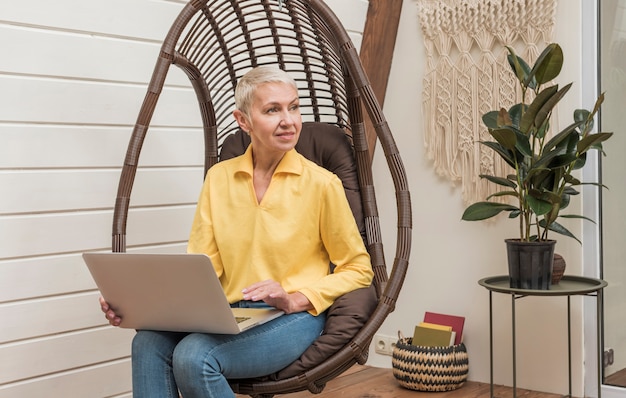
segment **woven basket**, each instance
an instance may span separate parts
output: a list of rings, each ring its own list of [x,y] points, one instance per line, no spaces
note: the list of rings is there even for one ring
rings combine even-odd
[[[461,387],[467,379],[469,361],[465,345],[461,343],[457,345],[445,347],[427,347],[411,345],[412,338],[400,338],[395,347],[392,354],[392,373],[401,386],[412,390],[437,392],[438,391],[450,391]]]

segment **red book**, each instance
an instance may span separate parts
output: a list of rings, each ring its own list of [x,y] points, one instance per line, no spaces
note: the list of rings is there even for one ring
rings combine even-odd
[[[456,332],[455,340],[454,344],[456,345],[461,343],[462,339],[462,335],[464,324],[465,318],[460,316],[444,314],[429,312],[425,312],[424,322],[442,325],[451,326],[453,331]]]

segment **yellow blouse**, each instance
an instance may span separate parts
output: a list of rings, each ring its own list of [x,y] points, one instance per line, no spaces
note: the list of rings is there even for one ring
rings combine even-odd
[[[227,297],[231,303],[243,299],[242,289],[254,283],[269,279],[278,281],[288,293],[299,291],[309,299],[315,308],[310,313],[316,315],[327,309],[338,296],[353,290],[370,285],[373,277],[370,260],[348,204],[341,181],[337,176],[303,157],[294,150],[287,152],[279,164],[261,203],[257,201],[252,182],[252,152],[250,146],[244,155],[218,163],[208,171],[198,203],[189,239],[188,253],[204,253],[210,256]],[[335,272],[329,274],[329,261],[336,265]]]

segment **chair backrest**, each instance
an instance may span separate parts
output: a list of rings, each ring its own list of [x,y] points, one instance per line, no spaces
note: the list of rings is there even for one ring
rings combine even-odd
[[[226,137],[234,133],[238,128],[231,115],[234,105],[233,92],[239,78],[254,66],[275,64],[292,75],[298,84],[303,121],[330,123],[342,129],[353,145],[364,220],[366,245],[372,260],[378,305],[368,322],[345,349],[340,351],[323,365],[307,372],[306,376],[276,381],[271,384],[244,386],[242,392],[298,391],[303,385],[313,391],[356,362],[365,363],[370,341],[388,314],[392,312],[406,273],[410,254],[412,221],[410,199],[405,171],[396,144],[359,59],[358,53],[341,23],[329,7],[321,0],[259,0],[191,0],[178,15],[164,41],[130,141],[120,179],[114,213],[112,250],[126,251],[126,226],[132,187],[138,164],[139,154],[170,66],[175,64],[187,74],[198,99],[205,137],[205,171],[218,161],[220,148]],[[396,247],[393,265],[390,274],[386,265],[371,166],[371,154],[365,129],[364,116],[369,117],[382,148],[396,193],[397,221]]]

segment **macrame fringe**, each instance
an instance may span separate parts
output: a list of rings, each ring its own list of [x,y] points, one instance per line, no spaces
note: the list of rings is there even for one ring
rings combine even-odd
[[[482,122],[482,115],[488,111],[510,106],[519,101],[518,85],[508,63],[506,45],[514,48],[518,54],[532,64],[545,46],[550,43],[556,14],[557,0],[418,0],[419,19],[424,38],[427,56],[423,90],[423,113],[425,120],[425,145],[428,158],[432,161],[436,173],[461,186],[463,202],[467,204],[484,199],[490,194],[497,192],[497,187],[483,179],[478,178],[479,174],[506,175],[508,167],[493,151],[477,142],[491,138]]]

